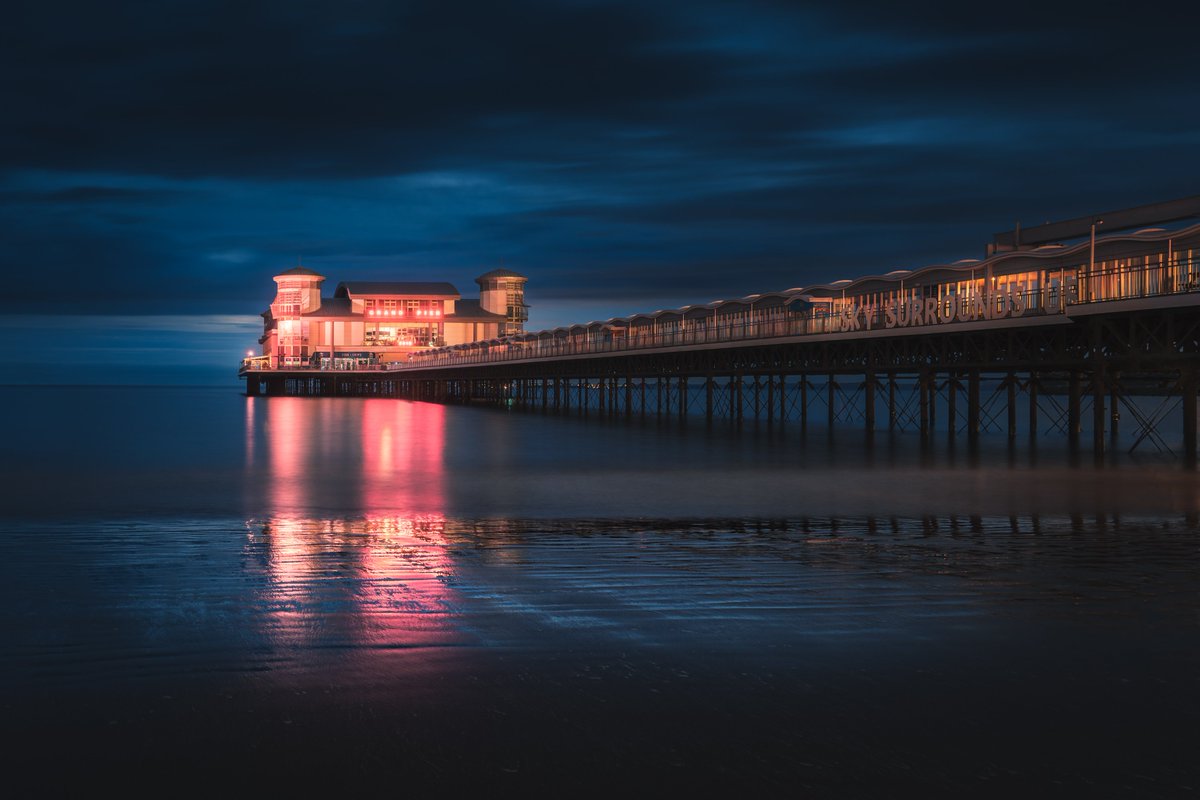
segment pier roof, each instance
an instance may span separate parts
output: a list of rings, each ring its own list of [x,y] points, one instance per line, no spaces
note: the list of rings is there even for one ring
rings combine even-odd
[[[281,276],[291,276],[300,275],[321,277],[325,277],[318,272],[302,266],[296,266],[285,271],[279,274]]]
[[[335,291],[335,297],[348,297],[352,295],[381,295],[459,297],[459,292],[452,284],[445,282],[372,282],[352,281],[339,283]]]
[[[350,299],[346,297],[326,297],[321,299],[321,304],[318,309],[303,313],[303,317],[358,317],[362,315],[353,311]]]
[[[489,271],[475,279],[477,283],[488,279],[503,278],[515,278],[527,280],[526,276],[524,276],[511,270],[500,268]]]
[[[506,319],[505,315],[491,312],[482,308],[479,300],[460,299],[456,301],[454,313],[445,316],[446,321],[475,321],[494,322]]]

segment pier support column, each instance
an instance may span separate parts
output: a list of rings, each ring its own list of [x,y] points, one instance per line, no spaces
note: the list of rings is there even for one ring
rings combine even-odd
[[[1081,379],[1079,370],[1070,370],[1068,380],[1068,440],[1072,449],[1078,447],[1081,428]]]
[[[1183,458],[1185,467],[1192,468],[1196,466],[1197,455],[1196,451],[1197,443],[1197,376],[1195,367],[1185,368],[1181,375],[1180,385],[1182,397]]]
[[[1119,402],[1119,389],[1120,373],[1114,370],[1110,375],[1109,384],[1109,414],[1110,436],[1114,447],[1119,437],[1119,423],[1120,419]]]
[[[633,383],[632,376],[626,374],[625,379],[624,401],[625,405],[624,412],[627,419],[632,419],[633,413]]]
[[[835,423],[835,412],[836,388],[835,375],[831,372],[828,376],[827,391],[827,421],[828,433],[832,435]]]
[[[1031,370],[1028,377],[1029,411],[1029,438],[1032,440],[1036,439],[1038,428],[1038,403],[1037,399],[1038,391],[1038,381],[1036,371]]]
[[[896,373],[890,370],[887,374],[888,390],[887,395],[888,417],[889,415],[888,428],[890,432],[894,432],[897,422],[896,391]]]
[[[1093,369],[1093,452],[1098,459],[1103,457],[1105,446],[1105,425],[1106,419],[1105,398],[1106,394],[1104,365],[1100,364]]]
[[[686,419],[687,413],[688,377],[680,377],[678,383],[679,392],[678,409],[679,417],[681,421]]]
[[[775,401],[774,403],[775,393],[774,375],[767,374],[766,378],[767,398],[765,408],[766,418],[768,429],[773,427],[774,421]]]
[[[978,443],[980,428],[980,385],[981,381],[979,369],[970,369],[968,375],[967,408],[967,430],[969,444],[973,445]]]
[[[875,425],[875,396],[876,380],[874,372],[867,372],[865,376],[864,387],[864,408],[865,428],[868,433],[873,432]]]
[[[1013,371],[1009,371],[1006,378],[1007,384],[1007,433],[1010,443],[1016,438],[1017,432],[1017,382],[1016,377]]]
[[[744,401],[743,392],[744,376],[739,373],[734,377],[735,383],[735,401],[736,405],[735,418],[736,422],[740,425],[743,421],[744,415]]]
[[[928,391],[929,423],[930,438],[932,439],[933,433],[936,429],[937,383],[937,373],[935,368],[929,371],[928,380]]]
[[[781,426],[785,424],[787,417],[786,388],[786,374],[779,375],[779,419]]]
[[[950,441],[954,441],[957,431],[957,408],[958,384],[958,373],[954,371],[947,372],[947,432]]]
[[[930,429],[930,394],[931,382],[927,370],[922,370],[918,376],[919,414],[919,426],[921,439],[924,443],[929,439]]]
[[[809,387],[806,373],[801,373],[800,380],[798,388],[800,393],[800,422],[802,435],[807,433],[808,399],[808,389]]]
[[[705,384],[706,404],[705,408],[706,422],[711,426],[713,419],[714,382],[712,374],[706,375]]]

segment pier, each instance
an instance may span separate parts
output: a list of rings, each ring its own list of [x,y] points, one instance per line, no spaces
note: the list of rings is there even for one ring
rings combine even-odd
[[[654,418],[829,430],[854,426],[869,431],[916,431],[925,443],[942,436],[974,443],[985,433],[1034,439],[1047,434],[1063,435],[1072,449],[1086,447],[1100,459],[1125,432],[1122,447],[1175,454],[1189,466],[1196,464],[1196,400],[1200,371],[1200,225],[1172,230],[1154,228],[1097,237],[1098,219],[1044,226],[1056,237],[1087,236],[1073,245],[1037,244],[1038,230],[1010,234],[998,234],[989,258],[794,289],[413,353],[407,363],[343,370],[308,368],[274,369],[248,358],[241,371],[249,395],[378,396],[446,403],[484,403],[541,413],[636,419]],[[1167,211],[1194,214],[1200,205],[1194,198]],[[1143,223],[1134,208],[1122,222]]]

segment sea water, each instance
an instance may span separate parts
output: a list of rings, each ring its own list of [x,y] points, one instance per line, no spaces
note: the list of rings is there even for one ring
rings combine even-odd
[[[580,787],[717,786],[778,792],[875,793],[914,787],[939,794],[1027,789],[1169,796],[1194,789],[1200,712],[1200,477],[1166,457],[1076,458],[1053,436],[1014,448],[987,437],[978,449],[940,441],[924,448],[913,435],[760,426],[587,419],[382,399],[247,398],[231,387],[7,387],[0,390],[5,421],[0,556],[3,710],[11,762],[45,794],[118,780],[136,786],[163,772],[234,787],[390,786],[568,791]]]

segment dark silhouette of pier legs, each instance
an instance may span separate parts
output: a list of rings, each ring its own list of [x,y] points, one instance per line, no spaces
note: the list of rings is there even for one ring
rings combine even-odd
[[[837,385],[835,381],[835,375],[831,372],[828,376],[827,391],[827,424],[829,433],[832,434],[835,421],[835,393]]]
[[[1120,417],[1119,402],[1120,372],[1115,370],[1111,374],[1109,380],[1109,419],[1111,446],[1115,449],[1119,436],[1119,425]]]
[[[928,393],[929,415],[929,435],[931,439],[936,428],[936,404],[938,391],[937,376],[936,370],[930,370],[928,376]]]
[[[806,373],[802,373],[800,377],[799,387],[800,397],[800,423],[802,433],[807,434],[808,402],[808,381]]]
[[[1197,375],[1195,366],[1184,369],[1181,375],[1180,385],[1182,397],[1183,457],[1185,466],[1193,469],[1196,465],[1197,428]]]
[[[782,427],[786,422],[787,416],[787,408],[786,385],[787,377],[784,373],[779,376],[779,419]]]
[[[1029,407],[1028,411],[1029,415],[1029,436],[1031,440],[1035,440],[1038,432],[1038,376],[1036,371],[1031,371],[1028,380]]]
[[[978,444],[980,429],[980,418],[981,414],[980,407],[980,373],[978,369],[970,369],[968,375],[967,400],[967,432],[969,445],[973,447]]]
[[[930,437],[931,414],[930,407],[931,382],[929,372],[922,369],[918,377],[919,426],[920,436],[923,443],[928,441]]]
[[[946,385],[947,395],[947,432],[948,436],[951,441],[955,440],[957,429],[957,411],[958,377],[956,371],[950,371],[947,375]]]
[[[1068,384],[1068,439],[1072,450],[1077,450],[1081,431],[1081,379],[1079,370],[1070,370]]]
[[[888,392],[887,401],[889,420],[888,427],[890,431],[894,432],[897,424],[896,389],[896,373],[890,370],[887,374]]]
[[[873,431],[875,427],[875,398],[876,380],[874,372],[868,371],[865,376],[864,387],[864,422],[866,430],[869,433]]]
[[[1017,434],[1017,394],[1018,382],[1015,373],[1010,370],[1006,377],[1007,399],[1007,437],[1011,445],[1015,441]]]

